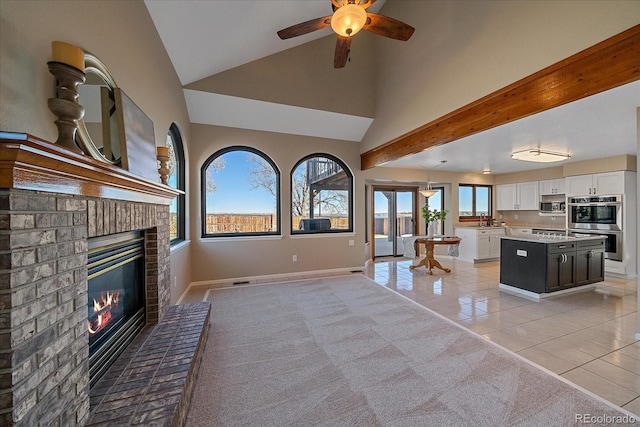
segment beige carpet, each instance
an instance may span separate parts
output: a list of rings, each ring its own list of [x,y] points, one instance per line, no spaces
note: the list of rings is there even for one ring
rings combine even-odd
[[[208,292],[212,307],[210,332],[187,419],[187,426],[447,426],[471,425],[476,426],[575,426],[576,414],[603,417],[595,421],[628,421],[629,414],[573,387],[557,377],[490,343],[453,323],[360,275],[347,276],[222,289]]]

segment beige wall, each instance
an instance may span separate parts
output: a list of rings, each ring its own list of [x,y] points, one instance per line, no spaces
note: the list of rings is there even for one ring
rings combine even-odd
[[[281,171],[281,201],[282,237],[220,239],[216,238],[200,239],[200,199],[196,197],[191,198],[192,282],[201,282],[308,271],[361,268],[364,264],[364,182],[359,171],[359,152],[357,143],[291,135],[194,124],[192,127],[190,177],[194,194],[200,193],[200,168],[209,156],[222,148],[235,145],[250,146],[269,155]],[[316,153],[329,153],[341,159],[351,170],[354,175],[355,213],[355,233],[306,236],[291,236],[290,205],[290,173],[297,162],[304,157]],[[292,255],[297,255],[298,262],[292,262]],[[354,246],[349,246],[349,240],[354,240]]]
[[[638,258],[636,265],[640,268],[640,221],[636,217],[636,247]],[[640,152],[640,106],[636,111],[637,133],[637,142],[638,152]],[[637,320],[637,330],[635,338],[640,341],[640,314]],[[640,289],[640,275],[637,276],[636,283],[636,291]],[[636,212],[640,212],[640,197],[637,197],[636,206],[637,207]],[[637,185],[636,189],[639,190],[640,188],[640,174],[637,174],[636,181],[637,179]],[[636,160],[636,169],[640,169],[640,156]],[[638,306],[640,306],[640,292],[637,292],[637,298]]]
[[[165,145],[166,136],[172,121],[179,125],[187,150],[190,137],[189,119],[180,83],[143,2],[126,0],[94,1],[11,1],[1,0],[0,5],[0,131],[23,132],[51,141],[57,140],[57,129],[54,124],[55,117],[47,108],[47,99],[55,96],[55,79],[48,71],[47,61],[51,60],[51,41],[58,40],[69,42],[95,54],[106,64],[118,85],[153,121],[156,145]],[[176,300],[191,281],[189,268],[177,268],[172,273],[178,285],[172,287],[172,303]],[[189,266],[188,250],[180,262]]]
[[[561,166],[549,167],[533,170],[495,175],[495,184],[504,184],[562,178],[578,175],[616,171],[637,171],[637,161],[636,156],[630,155],[619,155],[610,157],[591,160],[565,163]]]
[[[439,186],[444,187],[444,199],[445,209],[449,211],[445,226],[445,234],[453,234],[453,228],[459,225],[458,216],[458,185],[463,184],[475,184],[494,185],[495,177],[491,175],[485,175],[474,173],[460,173],[441,171],[428,171],[424,170],[378,167],[361,172],[369,186],[374,185],[417,186],[424,190],[428,180],[434,187]],[[419,220],[419,234],[426,234],[424,221]],[[426,199],[420,194],[418,204],[419,209],[425,205]],[[371,188],[369,188],[368,200],[372,200]],[[370,230],[367,231],[371,240]]]
[[[504,184],[524,182],[551,179],[564,178],[563,166],[557,166],[555,167],[549,167],[533,170],[495,175],[495,184]]]
[[[345,68],[335,69],[333,65],[336,38],[333,34],[220,73],[185,86],[191,89],[315,109],[373,118],[375,107],[375,71],[374,67],[375,47],[375,35],[363,31],[352,42],[353,59]]]
[[[624,170],[633,171],[637,171],[637,161],[636,156],[626,155],[619,156],[615,156],[578,162],[571,162],[564,165],[563,172],[564,176],[570,176]]]
[[[432,1],[388,0],[382,9],[383,14],[420,27],[409,41],[402,43],[380,37],[376,39],[378,76],[377,80],[375,120],[361,144],[361,152],[369,150],[514,82],[631,27],[640,22],[640,2],[632,0],[606,1]]]
[[[184,292],[191,282],[191,242],[187,242],[172,248],[170,256],[170,277],[171,299],[171,304],[176,304],[182,296]]]

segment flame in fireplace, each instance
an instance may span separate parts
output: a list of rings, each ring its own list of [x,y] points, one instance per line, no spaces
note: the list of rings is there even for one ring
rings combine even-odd
[[[112,318],[111,310],[117,306],[119,299],[119,292],[112,292],[108,291],[100,297],[100,301],[93,299],[93,309],[97,316],[95,320],[88,320],[88,329],[90,334],[93,335],[102,330],[105,326],[109,324]]]

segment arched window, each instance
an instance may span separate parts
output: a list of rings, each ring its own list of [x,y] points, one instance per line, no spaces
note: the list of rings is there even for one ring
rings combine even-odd
[[[201,167],[202,229],[202,237],[262,235],[280,235],[280,174],[276,165],[267,155],[253,148],[241,146],[233,146],[218,151],[208,158]]]
[[[168,185],[179,190],[185,191],[185,159],[182,139],[178,128],[174,122],[171,126],[166,139],[166,145],[168,149],[169,157],[168,165],[170,172]],[[185,194],[181,194],[174,198],[170,206],[170,240],[172,245],[185,240]]]
[[[352,195],[353,181],[353,176],[344,163],[335,157],[327,154],[313,154],[302,159],[295,166],[291,174],[291,234],[346,232],[353,232],[353,199]]]

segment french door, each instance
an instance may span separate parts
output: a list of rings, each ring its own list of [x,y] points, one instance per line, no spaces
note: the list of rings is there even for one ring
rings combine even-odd
[[[374,257],[391,256],[403,256],[404,250],[402,236],[410,236],[416,234],[416,224],[417,188],[403,188],[376,186],[373,190],[373,218],[371,222],[373,230]]]

